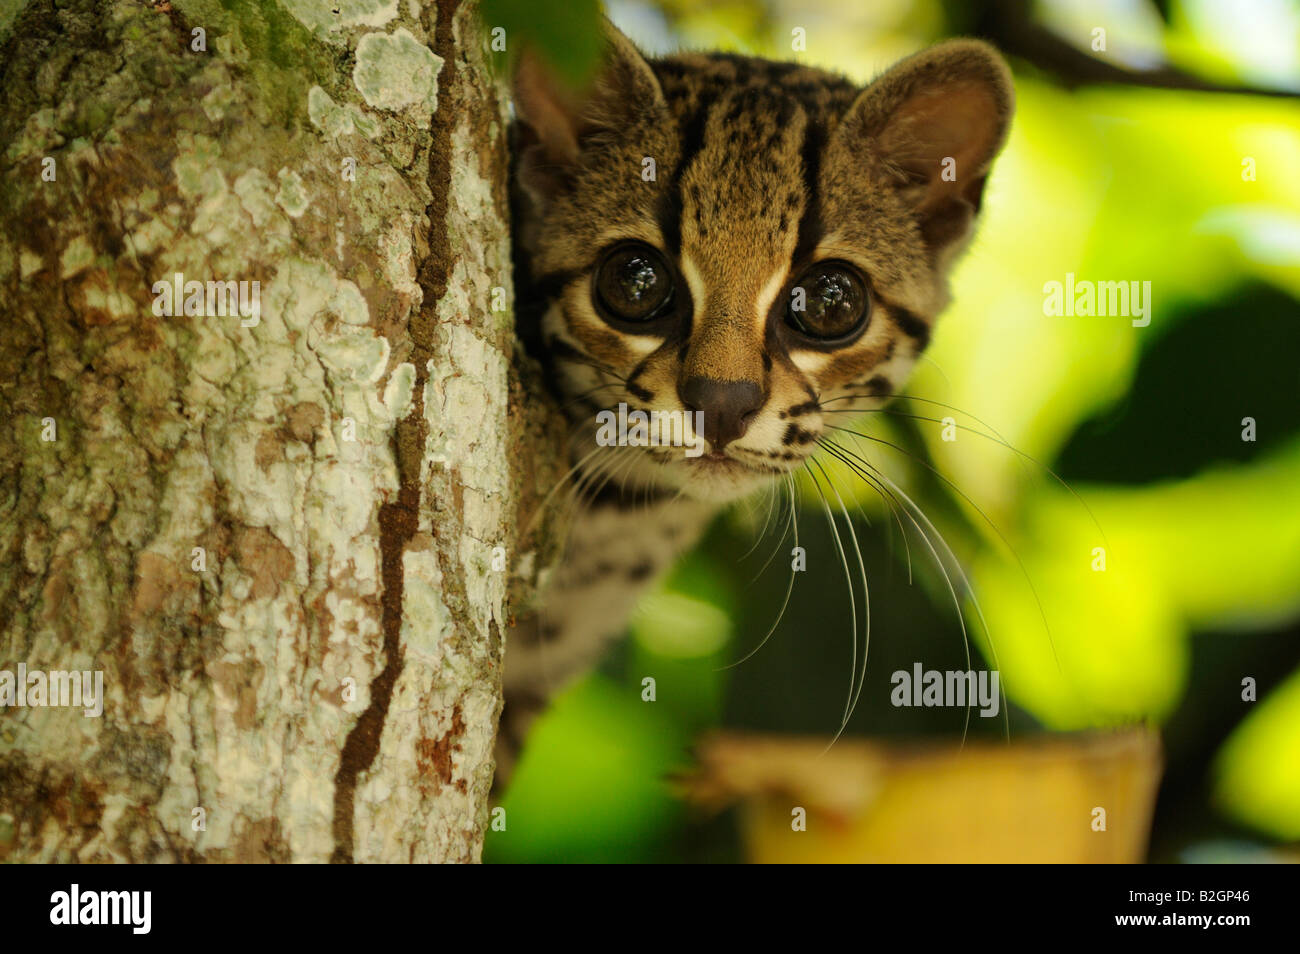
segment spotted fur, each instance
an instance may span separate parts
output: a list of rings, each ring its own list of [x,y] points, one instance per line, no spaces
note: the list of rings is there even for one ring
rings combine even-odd
[[[583,91],[566,90],[534,56],[524,56],[516,72],[515,200],[520,332],[542,356],[573,425],[572,460],[590,460],[577,475],[604,489],[584,506],[540,613],[512,632],[505,669],[507,701],[498,751],[503,773],[549,693],[592,665],[608,639],[622,630],[639,594],[695,540],[720,505],[767,486],[814,454],[824,426],[822,406],[834,398],[838,408],[876,408],[898,389],[929,342],[935,318],[948,301],[946,274],[971,233],[989,168],[1006,135],[1014,101],[1009,73],[993,49],[975,40],[949,41],[905,60],[865,88],[813,67],[716,52],[645,58],[615,29],[607,25],[607,57],[594,83]],[[614,327],[593,303],[593,277],[608,249],[631,239],[653,247],[670,266],[683,301],[676,315],[645,330]],[[848,263],[866,278],[872,304],[865,330],[843,345],[827,346],[793,333],[784,319],[794,284],[811,264],[832,259]],[[691,381],[711,384],[703,403],[711,452],[695,460],[665,447],[596,448],[596,413],[621,402],[645,410],[685,410]],[[707,419],[740,412],[723,406],[742,392],[748,402],[728,441]],[[652,158],[654,179],[642,176]]]

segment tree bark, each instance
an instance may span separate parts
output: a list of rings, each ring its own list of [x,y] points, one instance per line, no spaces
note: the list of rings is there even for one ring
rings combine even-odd
[[[0,627],[0,670],[103,672],[103,715],[33,701],[0,709],[0,861],[478,861],[487,822],[508,590],[523,600],[549,549],[515,534],[559,466],[536,436],[554,424],[514,354],[506,190],[506,119],[471,4],[399,2],[32,0],[0,18],[0,311]],[[221,301],[183,289],[185,282],[247,282],[260,290],[260,315],[222,313]],[[183,296],[161,301],[179,272]]]

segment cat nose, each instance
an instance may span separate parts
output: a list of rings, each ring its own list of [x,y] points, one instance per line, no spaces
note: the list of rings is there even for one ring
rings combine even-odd
[[[720,450],[727,444],[743,435],[764,402],[763,390],[753,381],[725,381],[695,376],[678,385],[679,396],[688,411],[703,412],[701,431],[714,450]]]

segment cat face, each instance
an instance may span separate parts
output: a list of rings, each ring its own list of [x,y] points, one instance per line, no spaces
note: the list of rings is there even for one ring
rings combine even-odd
[[[691,54],[648,60],[610,26],[606,64],[590,90],[567,92],[532,58],[524,57],[516,78],[518,238],[533,294],[541,297],[540,338],[576,429],[574,450],[627,487],[644,483],[709,500],[741,496],[802,465],[840,410],[878,406],[899,386],[928,342],[934,318],[946,302],[946,272],[970,233],[991,161],[1003,141],[1013,105],[1007,68],[989,47],[974,41],[951,41],[907,59],[865,89],[811,67],[722,54]],[[694,447],[654,446],[656,436],[601,450],[600,411],[622,404],[629,410],[675,414]]]

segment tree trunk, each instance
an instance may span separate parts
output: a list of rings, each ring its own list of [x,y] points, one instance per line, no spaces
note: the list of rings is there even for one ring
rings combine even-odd
[[[513,368],[504,114],[470,4],[409,2],[32,0],[0,16],[0,311],[0,627],[0,667],[20,694],[0,710],[0,861],[477,861],[487,820],[511,565],[537,573],[539,555],[520,556],[516,530],[558,465],[531,436],[553,425]],[[89,693],[102,672],[102,715],[35,691],[77,670]]]

